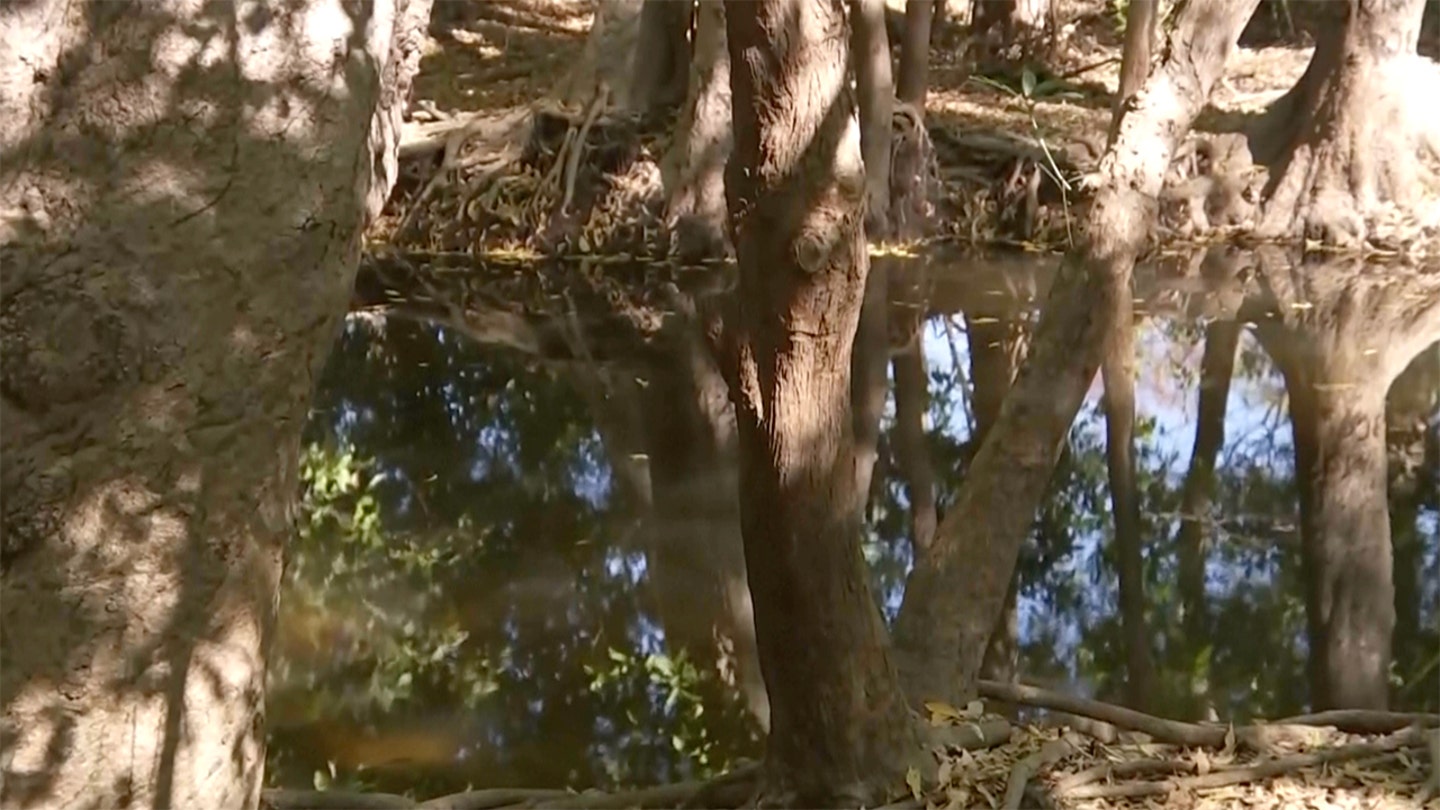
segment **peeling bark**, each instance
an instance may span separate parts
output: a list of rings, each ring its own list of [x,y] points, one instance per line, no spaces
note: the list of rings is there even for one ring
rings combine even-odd
[[[1235,321],[1220,321],[1207,326],[1200,372],[1195,437],[1181,498],[1182,521],[1177,534],[1178,558],[1178,585],[1182,610],[1181,623],[1192,663],[1211,638],[1205,577],[1211,504],[1214,492],[1216,458],[1224,442],[1227,405],[1240,333],[1240,324]],[[1190,691],[1197,704],[1194,714],[1206,720],[1213,709],[1208,693],[1209,686],[1192,683]]]
[[[1440,159],[1440,118],[1433,104],[1415,103],[1414,88],[1432,85],[1440,78],[1440,67],[1416,53],[1425,0],[1347,0],[1317,6],[1315,12],[1331,18],[1317,28],[1315,52],[1305,73],[1290,91],[1272,106],[1250,137],[1255,160],[1269,168],[1258,229],[1263,236],[1315,239],[1341,246],[1412,241],[1440,235],[1440,183],[1433,168]]]
[[[677,251],[682,258],[691,259],[724,256],[726,242],[724,169],[732,148],[730,71],[725,29],[724,6],[721,0],[700,0],[696,16],[694,57],[685,112],[677,129],[677,136],[666,160],[665,172],[669,199],[666,220],[673,230]]]
[[[1038,328],[1032,352],[1003,407],[1000,418],[979,451],[955,507],[947,515],[928,554],[917,562],[895,628],[899,664],[911,700],[963,700],[972,694],[986,641],[1000,612],[1020,548],[1048,484],[1068,429],[1100,364],[1118,296],[1130,296],[1130,271],[1154,224],[1156,202],[1172,156],[1216,82],[1240,32],[1258,0],[1190,0],[1181,7],[1160,65],[1153,71],[1122,122],[1116,142],[1101,161],[1096,194],[1082,246],[1062,260]]]
[[[1284,375],[1294,436],[1310,651],[1311,704],[1313,709],[1348,708],[1385,709],[1388,702],[1388,676],[1395,611],[1387,489],[1385,398],[1391,383],[1418,352],[1440,337],[1440,293],[1433,278],[1386,269],[1366,269],[1356,261],[1292,272],[1291,256],[1271,253],[1262,265],[1262,280],[1270,300],[1270,317],[1261,320],[1256,332]]]
[[[726,189],[738,261],[737,315],[723,341],[732,348],[735,372],[732,390],[740,442],[742,531],[763,674],[771,702],[772,725],[767,748],[764,792],[790,803],[811,806],[871,805],[895,784],[920,748],[898,684],[860,551],[862,493],[855,486],[850,405],[850,351],[860,314],[868,263],[862,227],[865,187],[857,124],[847,89],[848,52],[844,5],[838,0],[738,0],[725,5],[734,107],[735,150],[726,174]]]
[[[1126,650],[1126,702],[1131,708],[1148,712],[1154,697],[1155,672],[1149,634],[1145,618],[1144,569],[1139,498],[1135,481],[1134,436],[1135,408],[1133,303],[1130,295],[1116,297],[1111,339],[1102,365],[1103,399],[1107,433],[1106,455],[1114,531],[1114,549],[1117,561],[1121,620]]]
[[[399,116],[421,51],[429,2],[239,8],[225,4],[24,3],[0,9],[0,64],[30,66],[0,76],[0,263],[7,271],[0,307],[5,362],[0,387],[3,424],[3,610],[3,802],[6,806],[254,808],[262,785],[265,669],[283,548],[289,534],[301,435],[312,385],[344,312],[365,219],[376,214],[394,176]]]

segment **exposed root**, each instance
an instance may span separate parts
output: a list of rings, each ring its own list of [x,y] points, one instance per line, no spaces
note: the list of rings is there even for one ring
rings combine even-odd
[[[1374,247],[1391,250],[1425,245],[1440,237],[1440,118],[1431,104],[1417,103],[1413,92],[1440,79],[1440,69],[1429,60],[1412,55],[1359,65],[1326,83],[1308,73],[1293,93],[1279,101],[1251,135],[1252,149],[1269,170],[1256,231],[1265,238],[1308,240],[1342,248]]]

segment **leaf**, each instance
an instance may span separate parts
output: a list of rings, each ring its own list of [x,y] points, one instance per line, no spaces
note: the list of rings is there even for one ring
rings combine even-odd
[[[958,710],[947,703],[936,701],[924,703],[926,710],[930,712],[930,720],[932,725],[943,725],[948,722],[961,720],[966,717]]]
[[[1027,98],[1033,98],[1037,82],[1036,76],[1030,69],[1026,68],[1021,75],[1022,95]]]
[[[906,776],[906,783],[910,790],[912,797],[917,800],[920,800],[922,796],[922,784],[919,769],[913,766],[907,769]]]
[[[1227,727],[1222,750],[1221,755],[1226,756],[1233,754],[1236,742],[1236,737],[1233,724],[1229,724]]]
[[[964,717],[973,719],[984,715],[984,706],[982,701],[978,700],[973,700],[967,704],[963,713]]]

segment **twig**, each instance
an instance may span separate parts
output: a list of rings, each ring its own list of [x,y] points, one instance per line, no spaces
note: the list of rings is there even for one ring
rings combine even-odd
[[[1054,787],[1056,793],[1069,796],[1070,792],[1084,785],[1111,779],[1154,774],[1189,774],[1194,772],[1197,766],[1194,762],[1176,759],[1144,759],[1100,764],[1083,770],[1059,780]]]
[[[289,789],[267,789],[262,792],[260,806],[263,810],[407,810],[418,807],[414,801],[404,796],[385,793],[368,793],[352,791],[324,791]]]
[[[1418,745],[1422,742],[1420,732],[1415,728],[1387,739],[1373,743],[1354,744],[1308,754],[1276,758],[1250,766],[1215,771],[1201,776],[1157,781],[1147,781],[1106,785],[1084,785],[1067,792],[1064,797],[1071,800],[1102,798],[1135,797],[1164,795],[1176,790],[1206,790],[1265,779],[1309,767],[1345,761],[1361,759]]]
[[[1002,806],[1003,810],[1019,810],[1025,797],[1025,790],[1029,780],[1043,769],[1050,766],[1074,752],[1074,747],[1064,739],[1047,741],[1038,752],[1022,759],[1013,766],[1008,779],[1006,792]]]
[[[494,788],[468,791],[430,799],[418,805],[421,810],[491,810],[525,804],[572,795],[568,791],[555,789],[535,789]]]

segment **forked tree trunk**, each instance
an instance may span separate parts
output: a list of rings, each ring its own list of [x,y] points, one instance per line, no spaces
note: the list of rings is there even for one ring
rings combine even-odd
[[[289,5],[254,14],[230,4],[34,2],[0,10],[0,63],[28,65],[0,76],[0,207],[6,285],[0,303],[4,331],[3,414],[4,566],[0,618],[5,644],[0,683],[4,701],[3,804],[8,807],[138,807],[249,810],[257,805],[263,776],[265,671],[284,545],[290,534],[301,436],[312,385],[344,315],[366,215],[376,213],[393,179],[400,117],[424,36],[429,2]]]
[[[1411,275],[1384,279],[1354,263],[1340,262],[1290,278],[1290,257],[1282,256],[1265,261],[1265,283],[1272,295],[1271,317],[1259,323],[1259,337],[1284,374],[1294,435],[1307,617],[1310,637],[1311,704],[1314,709],[1347,708],[1385,709],[1388,702],[1388,679],[1395,614],[1387,488],[1385,398],[1391,383],[1418,352],[1440,336],[1440,300],[1434,279]]]
[[[847,87],[848,41],[842,0],[737,0],[726,5],[734,104],[735,150],[725,178],[739,268],[738,313],[723,340],[736,362],[732,392],[740,438],[742,530],[764,680],[770,697],[772,725],[766,755],[766,791],[805,806],[873,805],[900,778],[917,745],[860,552],[860,494],[855,484],[850,406],[850,355],[865,287],[867,256],[862,230],[865,184],[858,129]]]
[[[1121,622],[1126,650],[1126,704],[1137,710],[1150,711],[1154,692],[1154,663],[1145,616],[1144,567],[1139,497],[1137,489],[1134,450],[1135,403],[1133,302],[1128,295],[1115,298],[1112,336],[1102,365],[1103,399],[1107,434],[1106,455],[1114,531],[1114,549],[1117,560]]]
[[[884,0],[850,0],[852,51],[858,96],[862,154],[865,166],[867,190],[866,233],[871,240],[888,238],[890,226],[889,219],[892,107],[894,96],[891,56],[886,27],[886,5]]]
[[[1195,436],[1189,465],[1182,489],[1181,522],[1177,535],[1178,557],[1178,586],[1182,611],[1181,625],[1186,641],[1187,664],[1192,675],[1197,672],[1199,658],[1211,640],[1205,577],[1211,505],[1214,493],[1216,459],[1224,442],[1226,413],[1241,325],[1231,320],[1213,323],[1206,328],[1204,349],[1201,362]],[[1211,710],[1207,670],[1198,674],[1207,681],[1203,686],[1192,681],[1190,689],[1195,716],[1206,720]]]
[[[947,515],[929,552],[920,559],[911,577],[894,632],[903,676],[913,701],[969,698],[988,637],[1004,601],[1020,547],[1034,519],[1069,428],[1099,367],[1113,318],[1115,297],[1130,294],[1130,271],[1152,228],[1157,198],[1173,153],[1207,98],[1257,0],[1190,0],[1180,11],[1160,65],[1153,71],[1122,124],[1115,144],[1101,161],[1097,189],[1083,245],[1064,259],[1051,288],[1030,355],[1002,409],[1001,418],[978,452],[957,503]]]
[[[694,54],[685,111],[678,126],[675,141],[666,160],[666,181],[669,197],[667,216],[679,254],[687,259],[724,256],[726,242],[724,169],[732,148],[730,76],[723,3],[719,0],[700,0],[696,14]]]
[[[1114,112],[1108,139],[1113,142],[1125,104],[1144,82],[1151,63],[1158,17],[1156,6],[1157,0],[1129,0],[1126,12],[1126,26],[1119,83]]]
[[[1316,7],[1334,18],[1318,28],[1315,52],[1304,75],[1262,120],[1251,141],[1257,161],[1270,167],[1259,228],[1265,236],[1313,238],[1340,245],[1407,239],[1420,227],[1440,228],[1440,186],[1421,155],[1425,152],[1440,161],[1440,120],[1431,104],[1417,103],[1416,88],[1434,85],[1440,73],[1435,63],[1415,54],[1425,0],[1345,0]]]

